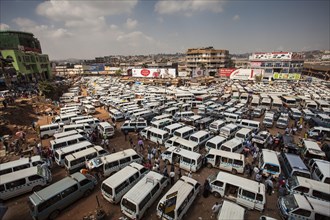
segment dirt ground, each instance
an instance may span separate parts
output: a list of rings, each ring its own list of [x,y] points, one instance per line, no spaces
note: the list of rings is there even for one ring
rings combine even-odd
[[[32,122],[37,120],[39,125],[50,124],[51,117],[40,113],[41,109],[45,109],[51,107],[44,104],[42,105],[28,103],[24,104],[18,104],[8,109],[1,108],[1,114],[4,114],[3,118],[7,120],[6,126],[1,126],[0,134],[15,134],[22,127],[28,134],[28,139],[33,141],[36,138],[35,133],[31,127]],[[101,206],[107,214],[106,219],[120,219],[124,216],[120,210],[120,205],[113,205],[108,202],[102,197],[99,183],[93,193],[88,197],[78,201],[62,211],[58,219],[63,220],[71,219],[72,220],[81,219],[85,216],[94,214],[97,206],[97,197]],[[4,220],[11,220],[22,219],[27,220],[32,219],[29,213],[27,202],[30,193],[17,197],[5,202],[8,207],[8,210],[4,217]],[[215,202],[222,200],[215,198],[212,194],[207,198],[200,196],[196,199],[186,215],[185,219],[210,219],[211,213],[211,208]],[[257,219],[262,215],[266,215],[280,220],[280,217],[276,205],[277,197],[277,193],[275,189],[275,193],[271,196],[267,196],[266,201],[266,207],[263,213],[256,211],[247,211],[246,219]],[[129,142],[124,140],[124,136],[119,130],[121,123],[117,123],[117,132],[110,142],[112,147],[118,151],[129,148]],[[203,184],[205,179],[211,174],[217,173],[220,170],[213,168],[203,168],[198,172],[193,174],[193,178]],[[156,214],[156,207],[160,199],[170,187],[168,187],[149,209],[144,215],[144,219],[157,219]],[[67,176],[64,169],[55,165],[52,170],[53,178],[53,183]],[[97,108],[96,117],[107,120],[109,117],[107,112],[102,108]],[[13,154],[2,158],[3,162],[17,158],[19,157]],[[44,147],[48,147],[50,139],[41,141]],[[136,144],[137,140],[136,134],[130,134]],[[275,129],[270,129],[273,134],[278,131]],[[161,171],[165,164],[161,163]],[[156,144],[150,143],[151,146]],[[146,152],[143,153],[146,157]],[[182,174],[187,176],[187,173]]]

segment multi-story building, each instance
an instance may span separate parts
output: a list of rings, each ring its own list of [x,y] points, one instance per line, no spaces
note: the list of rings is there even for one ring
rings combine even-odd
[[[219,68],[223,68],[228,66],[229,60],[229,51],[227,50],[219,50],[215,49],[212,47],[208,47],[204,48],[192,48],[187,50],[186,55],[187,73],[192,74],[194,70],[200,69],[204,69],[204,70],[217,72]]]
[[[0,31],[0,51],[2,58],[7,60],[11,60],[11,65],[15,68],[16,72],[27,80],[40,79],[51,79],[51,69],[49,59],[47,54],[42,54],[41,46],[39,40],[31,33],[16,31]]]
[[[304,64],[304,58],[303,54],[299,53],[291,52],[275,52],[267,53],[261,52],[263,53],[254,53],[249,57],[250,63],[251,68],[256,69],[264,69],[264,78],[269,78],[273,77],[275,79],[300,79]]]

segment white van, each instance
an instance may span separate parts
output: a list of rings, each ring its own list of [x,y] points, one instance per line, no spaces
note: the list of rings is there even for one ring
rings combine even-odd
[[[309,140],[304,139],[302,142],[302,157],[304,157],[306,159],[325,159],[326,157],[325,153],[318,144],[317,142]]]
[[[224,200],[220,210],[218,214],[217,220],[223,220],[232,219],[239,220],[243,220],[245,219],[246,211],[244,208],[232,202],[225,200]]]
[[[311,159],[309,162],[310,171],[313,179],[317,180],[324,183],[330,184],[330,162],[328,161],[317,159]]]
[[[196,172],[201,168],[202,164],[202,158],[201,154],[183,149],[182,148],[170,147],[162,153],[161,157],[163,161],[167,164],[178,164],[180,168],[189,171]]]
[[[222,197],[229,200],[235,201],[236,203],[248,208],[249,209],[255,209],[263,212],[266,203],[265,186],[263,183],[259,183],[255,181],[224,172],[220,171],[217,175],[212,175],[208,177],[209,182],[211,187],[211,191],[215,197]]]
[[[69,155],[76,152],[87,149],[88,148],[93,147],[94,145],[88,141],[83,141],[72,145],[70,145],[64,148],[59,149],[54,152],[55,161],[58,165],[62,167],[64,166],[64,162],[65,156]]]
[[[63,132],[66,132],[75,130],[79,129],[89,133],[90,132],[92,132],[93,128],[87,123],[82,123],[80,124],[76,124],[64,125],[63,128]]]
[[[142,158],[137,152],[132,149],[128,149],[126,150],[125,150],[110,154],[99,158],[98,157],[96,161],[94,160],[93,162],[95,167],[101,167],[100,171],[101,171],[102,176],[106,177],[110,176],[118,171],[122,168],[133,162],[140,163],[142,163]]]
[[[304,194],[308,196],[316,198],[330,202],[330,188],[329,184],[325,183],[315,180],[298,176],[294,176],[289,178],[286,185],[287,189],[291,194],[295,193]]]
[[[133,162],[122,169],[120,170],[116,173],[103,181],[101,185],[101,191],[103,198],[110,202],[117,204],[121,199],[123,195],[127,192],[142,178],[150,171],[142,165],[135,162]]]
[[[117,121],[124,120],[125,118],[122,112],[119,111],[115,109],[111,109],[109,112],[109,116],[112,118],[113,118]]]
[[[102,137],[106,136],[107,138],[109,137],[113,137],[115,133],[114,127],[107,122],[100,122],[97,127],[97,128],[99,131],[99,135]]]
[[[191,135],[190,134],[189,140],[193,142],[197,143],[200,148],[203,147],[206,142],[214,136],[212,135],[208,132],[204,130],[201,130],[196,132]]]
[[[266,149],[262,149],[262,151],[259,158],[259,169],[262,170],[262,174],[267,177],[271,174],[274,178],[278,178],[281,172],[281,168],[277,155],[278,154],[274,151]]]
[[[255,131],[259,131],[260,127],[260,122],[252,120],[242,119],[238,124],[239,127],[244,128],[242,127],[247,128],[249,128]]]
[[[226,121],[229,122],[236,123],[240,118],[241,117],[237,114],[225,112],[224,115]]]
[[[74,129],[76,130],[65,131],[67,132],[62,132],[54,134],[54,139],[59,139],[70,136],[77,134],[81,134],[81,135],[85,136],[86,132],[80,129]]]
[[[210,129],[211,133],[215,134],[219,134],[221,128],[226,125],[226,121],[222,120],[217,120],[213,122],[209,125],[209,131]]]
[[[31,159],[27,158],[20,158],[20,159],[4,163],[1,164],[0,169],[0,179],[2,175],[3,175],[14,172],[24,169],[40,165],[46,164],[46,161],[39,156],[32,156]]]
[[[101,105],[100,101],[96,99],[92,99],[91,102],[91,104],[95,107],[100,107]]]
[[[164,111],[164,113],[172,116],[177,112],[179,111],[179,108],[177,107],[169,107],[171,108],[166,108]]]
[[[164,130],[168,132],[170,134],[168,135],[173,135],[174,131],[176,131],[176,130],[181,128],[185,126],[185,124],[183,123],[177,122],[179,123],[175,123],[164,127]]]
[[[173,120],[175,121],[179,121],[183,119],[184,118],[190,117],[194,115],[194,112],[190,111],[185,111],[187,112],[176,112],[173,116]]]
[[[179,220],[183,219],[183,218],[201,190],[201,184],[195,180],[186,176],[182,176],[167,192],[160,200],[157,206],[157,216],[163,219],[170,220],[174,219]],[[165,204],[170,200],[168,199],[176,195],[176,205],[173,211],[166,213],[166,207],[169,207]]]
[[[154,118],[150,121],[152,122],[164,119],[171,119],[172,117],[172,115],[170,114],[163,114],[158,116],[152,117]]]
[[[187,140],[176,136],[175,136],[169,139],[165,142],[165,148],[176,147],[178,147],[187,150],[199,153],[199,147],[197,143],[192,141]]]
[[[329,219],[330,215],[329,208],[329,202],[314,198],[296,193],[281,197],[278,200],[278,205],[280,212],[282,218],[287,219],[295,219],[312,220],[325,219]]]
[[[60,149],[76,143],[81,142],[86,140],[86,138],[79,134],[77,134],[75,135],[69,136],[64,138],[53,140],[50,141],[50,145],[53,152],[54,152],[58,149]]]
[[[219,135],[228,139],[229,139],[235,136],[236,132],[238,131],[240,127],[235,124],[231,123],[232,124],[228,124],[223,127],[220,128],[220,130]]]
[[[68,174],[72,174],[76,172],[80,172],[78,171],[86,166],[85,162],[86,163],[89,160],[109,154],[106,150],[99,146],[94,146],[83,150],[79,151],[65,156],[64,163],[66,171]]]
[[[227,141],[227,138],[217,135],[218,136],[215,136],[208,140],[205,145],[205,149],[208,151],[212,149],[220,149],[221,145]]]
[[[73,113],[80,112],[80,106],[73,106],[69,107],[66,107],[60,108],[60,114],[64,114]]]
[[[152,121],[150,124],[150,126],[155,128],[162,129],[166,126],[170,125],[174,122],[172,121],[174,120],[167,118],[159,120],[155,121]]]
[[[70,124],[71,120],[71,118],[77,117],[79,115],[76,113],[69,113],[67,114],[62,114],[53,118],[52,123],[55,124],[60,123],[64,123],[64,125],[66,125]]]
[[[0,200],[6,200],[23,194],[29,192],[33,191],[37,191],[41,189],[52,181],[52,176],[50,171],[46,166],[42,166],[38,165],[33,167],[28,168],[2,175],[0,179]]]
[[[95,107],[92,105],[85,105],[84,107],[84,111],[88,114],[94,114],[96,111]]]
[[[127,192],[123,197],[121,201],[121,209],[122,213],[132,219],[142,219],[145,212],[153,203],[160,195],[164,189],[169,183],[169,179],[162,175],[153,171],[151,171],[147,174]]]
[[[85,119],[76,121],[75,123],[78,124],[83,124],[87,123],[88,124],[93,128],[95,128],[100,122],[101,121],[97,118],[91,118],[89,119]]]
[[[70,125],[71,124],[75,124],[76,121],[80,120],[93,118],[93,116],[89,115],[83,115],[79,116],[76,117],[72,118],[71,119]]]
[[[152,127],[145,127],[140,133],[141,137],[142,137],[151,141],[155,143],[157,143],[164,144],[165,142],[169,137],[169,136],[168,132],[163,130]]]
[[[245,163],[245,156],[242,154],[219,150],[215,149],[211,149],[205,156],[207,161],[207,166],[210,168],[214,167],[231,172],[234,174],[241,173],[245,172],[244,171]]]
[[[253,130],[248,128],[242,128],[236,132],[235,137],[235,138],[239,139],[243,142],[245,142],[252,139]]]
[[[232,139],[231,139],[227,141],[221,145],[220,150],[228,151],[229,152],[242,153],[242,152],[244,148],[243,142],[240,139],[234,138]]]
[[[323,127],[317,126],[318,127],[314,127],[310,129],[309,129],[308,133],[308,137],[312,138],[316,138],[320,135],[318,134],[326,133],[326,140],[330,141],[330,128]]]
[[[196,131],[195,127],[191,126],[185,126],[183,127],[178,129],[174,131],[173,136],[175,136],[187,139],[187,137],[188,139],[190,135],[196,132]]]
[[[52,124],[40,126],[40,138],[44,138],[46,139],[52,136],[59,131],[61,131],[64,125],[64,123],[58,123],[56,124]]]

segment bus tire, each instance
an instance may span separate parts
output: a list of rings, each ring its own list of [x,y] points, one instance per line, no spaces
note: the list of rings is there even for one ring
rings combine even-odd
[[[237,174],[237,170],[236,169],[232,169],[232,174],[236,175]]]
[[[42,188],[42,186],[38,185],[34,187],[33,186],[33,191],[36,192],[41,190]]]
[[[222,196],[217,192],[213,192],[213,194],[216,198],[220,198]]]
[[[84,197],[88,197],[91,193],[92,191],[89,189],[85,191],[84,196]]]
[[[210,168],[212,168],[212,164],[211,163],[207,163],[207,167]]]
[[[57,218],[60,212],[59,210],[57,210],[53,211],[49,216],[49,219],[52,220]]]

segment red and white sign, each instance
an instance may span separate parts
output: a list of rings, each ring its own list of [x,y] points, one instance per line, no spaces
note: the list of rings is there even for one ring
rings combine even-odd
[[[156,78],[175,78],[176,76],[176,71],[174,68],[168,69],[163,69],[165,68],[159,69],[149,69],[151,68],[137,69],[133,68],[132,71],[132,76],[135,77],[139,77]]]
[[[238,69],[231,73],[230,78],[230,79],[239,80],[254,80],[256,75],[260,75],[263,76],[264,69]]]
[[[225,77],[229,78],[232,73],[237,69],[235,68],[220,68],[218,71],[219,76],[221,77]]]

